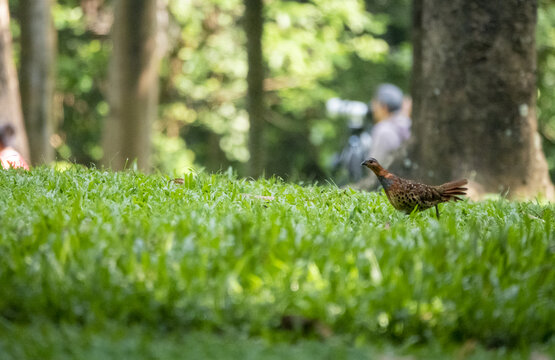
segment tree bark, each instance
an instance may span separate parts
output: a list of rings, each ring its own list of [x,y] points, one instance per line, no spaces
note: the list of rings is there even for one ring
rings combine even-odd
[[[265,167],[264,156],[264,95],[263,97],[264,70],[262,46],[263,22],[263,4],[262,0],[245,0],[245,14],[244,23],[247,40],[248,70],[247,81],[248,85],[247,96],[247,108],[249,116],[250,125],[249,132],[249,150],[250,154],[249,167],[249,175],[256,177],[262,175]]]
[[[536,70],[535,31],[537,4],[535,0],[524,1],[520,0],[414,0],[414,17],[413,120],[413,136],[408,147],[408,158],[395,169],[403,175],[434,184],[466,176],[472,181],[474,193],[506,193],[518,197],[542,194],[553,198],[553,186],[549,179],[547,166],[537,131],[536,110]]]
[[[156,44],[157,0],[115,0],[115,19],[112,30],[113,48],[109,76],[110,87],[108,96],[111,112],[105,127],[105,132],[103,141],[104,149],[104,165],[120,171],[136,159],[139,170],[149,170],[150,166],[151,131],[152,123],[157,114],[159,53]]]
[[[55,69],[56,39],[51,12],[52,0],[20,0],[21,38],[21,57],[20,78],[21,98],[24,118],[28,133],[32,164],[48,163],[54,160],[54,150],[50,143],[50,138],[54,130],[53,100],[55,83]]]
[[[9,25],[10,21],[8,2],[7,0],[0,0],[0,125],[11,123],[15,130],[15,137],[10,144],[27,160],[29,160],[29,150],[27,137],[23,121],[17,74],[13,58],[12,47],[12,39]]]

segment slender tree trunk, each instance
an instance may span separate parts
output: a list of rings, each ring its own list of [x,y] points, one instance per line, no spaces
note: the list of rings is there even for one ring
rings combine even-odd
[[[8,4],[8,0],[0,0],[0,125],[11,123],[14,127],[16,133],[11,145],[20,152],[25,159],[29,161],[29,152],[27,136],[25,130],[21,108],[21,104],[17,74],[13,58],[12,47],[12,39],[9,24],[10,20]]]
[[[156,41],[156,32],[157,0],[115,0],[115,17],[113,27],[113,50],[109,77],[110,87],[108,95],[111,113],[105,126],[104,143],[104,164],[115,169],[122,169],[136,159],[138,167],[143,170],[148,170],[150,166],[151,131],[152,123],[157,114],[158,92],[158,77],[159,57]]]
[[[262,45],[263,21],[263,4],[262,0],[245,0],[245,17],[244,22],[247,39],[248,69],[247,81],[248,85],[247,98],[247,108],[249,115],[250,124],[249,135],[249,150],[250,154],[249,169],[249,175],[256,177],[262,175],[265,166],[264,159],[264,98],[263,94],[264,72]]]
[[[21,98],[24,118],[28,133],[32,164],[48,163],[54,160],[54,150],[49,141],[54,129],[53,100],[55,81],[55,68],[56,38],[51,13],[52,0],[20,0],[21,32],[21,61],[20,76]]]
[[[536,70],[535,31],[537,4],[536,0],[414,0],[414,22],[413,138],[409,146],[409,159],[397,170],[405,175],[436,184],[462,177],[470,177],[477,193],[492,192],[507,192],[514,196],[534,196],[540,193],[552,197],[553,190],[537,129],[535,105],[536,99]]]

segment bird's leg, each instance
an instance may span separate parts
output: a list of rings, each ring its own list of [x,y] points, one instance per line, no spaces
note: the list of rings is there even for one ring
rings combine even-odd
[[[439,220],[440,216],[438,208],[438,206],[436,203],[435,207],[437,219]]]

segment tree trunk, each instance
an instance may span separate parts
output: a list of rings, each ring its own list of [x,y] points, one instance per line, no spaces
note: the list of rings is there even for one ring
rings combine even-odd
[[[262,175],[265,166],[264,159],[264,98],[263,93],[264,73],[264,69],[262,48],[263,16],[262,17],[263,4],[262,0],[245,0],[245,16],[244,23],[247,40],[248,70],[247,81],[248,85],[247,98],[247,108],[250,122],[249,135],[249,150],[250,154],[249,167],[249,175],[256,177]]]
[[[50,143],[50,138],[54,129],[53,102],[55,79],[55,72],[54,68],[56,48],[55,32],[51,15],[52,0],[20,0],[21,32],[21,59],[20,76],[21,98],[24,118],[28,133],[32,164],[48,163],[54,160],[54,150]]]
[[[157,0],[115,0],[115,17],[112,31],[113,47],[109,77],[110,87],[108,96],[111,112],[105,127],[104,142],[104,164],[117,170],[122,169],[136,160],[139,169],[148,170],[150,166],[151,131],[152,123],[157,114],[159,53],[156,44],[156,32]]]
[[[21,104],[17,74],[13,58],[12,47],[12,39],[9,25],[10,21],[8,2],[7,0],[0,0],[0,125],[11,123],[16,131],[15,137],[11,143],[14,148],[19,151],[26,160],[29,160],[29,152],[27,136],[25,130],[21,108]]]
[[[552,198],[553,190],[537,129],[535,105],[536,99],[536,70],[535,31],[537,4],[535,0],[524,1],[520,0],[414,0],[414,20],[413,137],[408,148],[408,159],[396,169],[400,173],[434,185],[464,176],[470,179],[477,194],[489,192],[504,193],[519,197],[543,194]]]

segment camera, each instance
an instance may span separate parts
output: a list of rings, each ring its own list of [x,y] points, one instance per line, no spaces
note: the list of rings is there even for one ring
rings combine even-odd
[[[331,98],[326,103],[326,110],[330,116],[344,116],[348,118],[348,127],[352,129],[362,129],[365,125],[365,121],[371,114],[369,106],[365,103],[358,101],[339,99],[341,98]]]

